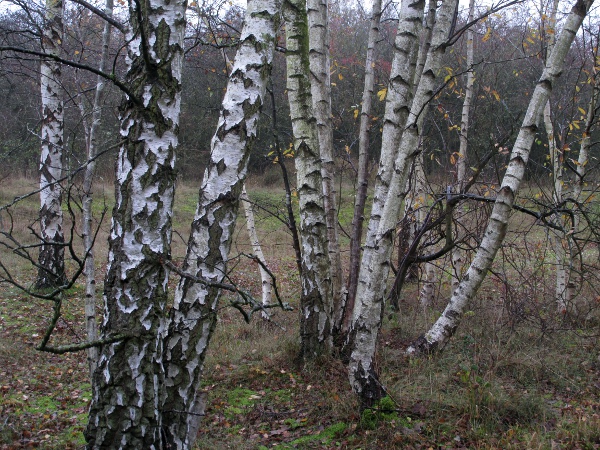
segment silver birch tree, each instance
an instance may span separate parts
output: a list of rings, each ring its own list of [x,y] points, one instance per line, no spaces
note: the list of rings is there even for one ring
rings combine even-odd
[[[357,296],[359,302],[355,305],[351,335],[349,371],[350,383],[363,402],[367,406],[377,400],[383,393],[374,368],[374,360],[377,338],[382,318],[386,283],[389,272],[393,238],[404,197],[405,188],[410,167],[418,151],[419,136],[423,118],[422,112],[432,97],[436,86],[437,76],[446,47],[446,43],[457,3],[453,0],[445,0],[436,15],[436,22],[433,29],[431,47],[428,53],[423,72],[417,85],[407,121],[399,143],[396,157],[393,163],[388,160],[384,162],[392,173],[376,231],[370,225],[359,277]]]
[[[102,108],[105,95],[106,81],[104,77],[98,76],[94,96],[89,124],[86,128],[86,140],[88,161],[84,172],[82,204],[82,236],[86,255],[84,273],[86,279],[85,292],[85,315],[87,338],[90,342],[96,341],[98,337],[96,314],[96,295],[95,262],[93,245],[94,241],[92,224],[93,220],[92,210],[93,194],[93,182],[95,174],[96,160],[98,149],[97,135],[102,118]],[[99,70],[105,74],[108,64],[112,25],[105,21],[102,37],[102,47],[99,66]],[[88,356],[88,363],[92,376],[98,359],[98,347],[91,347],[87,350]],[[107,0],[104,12],[108,17],[112,17],[114,4],[113,0]]]
[[[254,255],[263,265],[259,265],[259,271],[261,279],[262,305],[266,307],[271,304],[273,284],[271,278],[263,266],[264,264],[266,267],[266,262],[256,230],[254,213],[252,204],[246,191],[245,184],[242,188],[242,192],[240,198],[243,204],[244,212],[246,220],[246,226],[252,249]],[[261,313],[262,317],[268,319],[269,317],[268,313],[264,310]]]
[[[128,71],[125,79],[133,94],[125,99],[121,108],[121,135],[123,142],[117,158],[115,188],[115,200],[109,244],[109,259],[104,288],[104,318],[100,336],[106,342],[126,334],[126,339],[102,345],[97,368],[94,374],[88,427],[85,433],[89,448],[160,448],[163,424],[159,404],[164,375],[162,367],[162,339],[166,324],[165,313],[167,294],[168,271],[162,263],[170,257],[172,225],[172,209],[176,174],[174,166],[178,132],[186,0],[158,1],[129,2],[130,28],[127,33]]]
[[[317,121],[313,113],[313,104],[311,92],[308,39],[309,33],[305,0],[285,0],[283,11],[286,28],[286,45],[287,87],[293,131],[299,205],[300,239],[302,260],[300,314],[301,357],[308,359],[331,350],[332,342],[333,294],[332,289],[328,248],[326,214],[323,203],[323,184],[321,170],[321,160],[317,130]]]
[[[63,104],[61,93],[61,64],[51,58],[42,58],[40,70],[41,74],[40,84],[41,88],[42,113],[40,174],[40,229],[41,243],[39,253],[38,272],[36,287],[40,289],[59,286],[65,282],[63,215],[61,207],[62,197],[62,187],[59,181],[62,175],[64,121]],[[59,57],[63,35],[63,0],[46,0],[43,27],[42,48],[45,53],[51,56]]]
[[[259,117],[271,68],[279,20],[280,4],[278,0],[249,0],[238,49],[228,83],[217,128],[211,143],[211,157],[200,188],[198,205],[191,231],[185,260],[181,270],[188,275],[181,278],[175,293],[174,305],[170,314],[164,352],[165,390],[161,403],[164,412],[165,436],[169,448],[182,449],[191,448],[196,437],[203,408],[203,396],[199,389],[206,352],[216,323],[216,311],[221,291],[220,284],[226,274],[226,265],[239,208],[239,199],[247,172],[247,165],[252,143],[256,135]]]
[[[467,181],[468,136],[470,119],[469,116],[473,97],[475,76],[473,68],[474,58],[474,32],[472,27],[467,30],[466,41],[466,61],[467,69],[465,89],[465,95],[461,115],[461,121],[459,139],[459,149],[456,164],[457,174],[456,183],[458,192],[462,192],[463,188]],[[463,272],[464,260],[463,250],[456,248],[452,252],[453,289],[456,289]],[[469,5],[468,22],[473,21],[475,4],[474,0],[470,0]],[[454,232],[456,241],[460,240],[460,232],[457,228]]]
[[[368,185],[368,150],[370,139],[371,114],[375,77],[375,49],[379,34],[379,29],[382,12],[382,0],[374,0],[372,8],[372,14],[368,38],[365,65],[365,76],[361,107],[357,177],[357,190],[355,196],[351,233],[350,252],[350,266],[348,281],[347,296],[342,325],[342,330],[345,334],[350,327],[352,314],[355,302],[356,289],[358,281],[358,273],[360,265],[361,246],[364,216]]]
[[[331,265],[331,280],[333,296],[333,328],[339,329],[341,324],[345,294],[338,230],[337,205],[335,183],[335,164],[334,160],[331,97],[329,37],[328,0],[307,0],[307,11],[309,34],[309,56],[311,91],[313,102],[313,111],[316,121],[318,140],[322,167],[323,201],[326,216],[329,260]]]
[[[459,285],[454,291],[444,311],[428,332],[409,347],[408,353],[418,352],[431,353],[442,349],[458,327],[465,307],[477,292],[503,241],[508,227],[508,220],[521,182],[523,178],[530,151],[536,134],[539,130],[538,121],[552,91],[553,85],[562,72],[565,58],[579,28],[594,0],[578,0],[572,8],[553,50],[549,56],[544,71],[534,90],[520,130],[515,142],[506,171],[489,220],[483,239],[474,259]]]

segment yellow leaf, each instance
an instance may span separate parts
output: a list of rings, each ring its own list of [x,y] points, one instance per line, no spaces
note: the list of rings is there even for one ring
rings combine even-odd
[[[358,119],[357,118],[359,114],[359,113],[358,109],[354,109],[353,115],[354,113],[354,119]]]
[[[450,161],[451,165],[455,165],[456,163],[456,159],[453,153],[452,155],[451,153],[450,157]]]
[[[578,108],[578,109],[581,113],[585,115],[586,113],[586,112],[583,108],[579,107]]]
[[[485,42],[489,40],[491,36],[492,30],[492,29],[488,27],[486,32],[484,36],[482,38],[482,42]]]
[[[387,88],[384,88],[377,92],[377,94],[379,101],[383,101],[385,99],[387,92]]]
[[[500,101],[500,96],[498,92],[494,90],[492,90],[491,93],[494,97],[497,100],[495,101]]]
[[[338,79],[341,80],[343,80],[343,76],[340,72],[338,75]]]
[[[74,53],[76,55],[78,55],[80,52],[76,50]]]

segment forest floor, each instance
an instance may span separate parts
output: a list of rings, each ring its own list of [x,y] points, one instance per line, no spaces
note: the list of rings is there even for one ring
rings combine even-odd
[[[566,321],[547,306],[553,282],[544,265],[530,261],[508,261],[507,250],[480,291],[455,336],[441,354],[434,357],[407,358],[403,350],[437,318],[449,291],[450,278],[443,274],[437,283],[438,301],[424,312],[416,300],[419,284],[415,281],[406,285],[400,301],[400,312],[387,311],[379,342],[377,364],[382,383],[389,395],[376,409],[359,413],[358,403],[351,392],[345,367],[335,357],[323,358],[305,366],[298,361],[298,313],[275,310],[271,323],[255,316],[248,325],[238,311],[227,306],[228,297],[222,299],[218,326],[211,342],[203,384],[209,400],[197,444],[198,449],[521,449],[600,449],[600,373],[598,321],[591,316]],[[27,448],[72,449],[84,447],[83,435],[91,393],[85,354],[53,355],[36,351],[52,314],[51,304],[31,298],[6,282],[0,285],[0,449]],[[257,223],[270,269],[275,273],[284,300],[297,308],[300,289],[290,238],[281,224],[262,212]],[[65,295],[62,317],[56,329],[54,343],[79,342],[84,339],[83,314],[84,285],[78,284]],[[180,186],[175,217],[174,260],[181,260],[197,195],[192,187]],[[240,256],[231,260],[232,279],[260,298],[260,280],[255,264]],[[37,215],[35,196],[13,208],[14,236],[27,242],[27,224]],[[35,272],[15,256],[2,249],[0,259],[24,285],[32,282]],[[281,210],[279,190],[249,187],[251,198]],[[109,223],[104,221],[98,241],[98,286],[102,279],[106,258],[105,244]],[[2,205],[35,183],[21,180],[2,189]],[[250,252],[245,230],[240,220],[232,253]],[[527,257],[539,259],[542,246],[535,243],[544,234],[531,231],[528,239],[533,243]],[[342,207],[341,224],[348,224],[349,207]],[[3,232],[10,228],[10,217],[2,212]],[[110,208],[110,187],[106,187],[105,203]],[[598,299],[584,292],[588,302],[598,304]],[[514,286],[501,282],[514,275]],[[96,214],[100,212],[104,201],[98,200]],[[518,249],[515,236],[507,242]]]

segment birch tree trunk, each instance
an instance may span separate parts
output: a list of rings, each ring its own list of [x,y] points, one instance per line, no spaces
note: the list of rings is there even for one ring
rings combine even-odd
[[[373,202],[366,234],[365,250],[374,248],[374,240],[393,172],[392,166],[397,154],[399,142],[407,120],[414,91],[413,81],[419,47],[419,37],[422,26],[425,0],[414,2],[407,0],[403,0],[401,4],[398,27],[394,47],[394,54],[387,93],[383,124],[381,153],[378,171],[374,191]],[[368,267],[371,251],[364,251],[359,266],[351,269],[349,280],[346,319],[346,328],[350,329],[355,316],[357,292],[361,267]],[[346,344],[347,350],[351,347],[352,336],[348,336]]]
[[[524,173],[532,144],[539,129],[537,123],[552,90],[554,83],[562,71],[565,57],[578,30],[593,0],[578,0],[572,9],[533,93],[523,122],[512,151],[509,163],[493,208],[484,237],[472,263],[451,298],[443,313],[429,331],[409,347],[408,353],[418,352],[431,353],[442,349],[458,327],[465,307],[477,292],[503,241],[507,230],[509,217]]]
[[[436,75],[441,65],[441,61],[446,49],[446,41],[456,6],[456,0],[445,0],[437,14],[432,36],[432,42],[419,83],[416,89],[406,126],[399,144],[395,161],[382,160],[381,165],[385,165],[393,174],[390,179],[389,188],[380,214],[377,229],[373,230],[370,223],[360,272],[356,306],[354,310],[350,350],[349,377],[353,389],[361,398],[363,405],[369,406],[383,394],[374,366],[374,360],[377,338],[382,319],[386,284],[389,271],[394,232],[404,198],[404,192],[410,167],[418,151],[420,129],[423,119],[422,112],[432,97],[437,80]]]
[[[159,408],[159,391],[163,383],[162,342],[165,325],[168,273],[163,264],[170,256],[174,186],[176,175],[174,167],[177,142],[181,92],[181,76],[186,2],[180,1],[135,2],[129,3],[130,29],[127,35],[129,64],[126,80],[136,98],[126,97],[121,108],[121,136],[124,141],[120,149],[116,164],[115,200],[109,245],[109,259],[104,288],[104,318],[100,338],[107,339],[126,334],[128,339],[102,346],[92,385],[92,399],[86,436],[88,448],[101,449],[161,448],[162,417]]]
[[[92,107],[91,120],[87,136],[87,152],[88,162],[84,173],[82,207],[82,235],[86,256],[84,272],[86,278],[85,303],[85,313],[87,338],[90,342],[98,339],[96,316],[96,296],[95,263],[93,244],[92,225],[93,218],[92,211],[93,194],[92,189],[96,163],[95,158],[97,154],[97,134],[102,118],[102,108],[105,95],[106,80],[98,75],[96,89]],[[108,64],[109,50],[111,38],[111,26],[107,21],[104,26],[102,38],[102,50],[99,68],[100,72],[105,72]],[[90,373],[93,375],[98,359],[98,347],[92,347],[87,350]],[[107,16],[112,17],[114,4],[113,0],[107,0],[104,11]]]
[[[40,80],[42,108],[40,177],[40,233],[42,241],[40,247],[36,288],[41,289],[59,286],[65,282],[63,217],[61,208],[62,196],[62,188],[59,181],[62,175],[63,141],[64,135],[63,102],[61,98],[61,65],[52,59],[42,59],[40,68],[41,76]],[[63,35],[63,0],[47,0],[43,27],[42,48],[48,55],[59,56]]]
[[[465,89],[465,97],[463,103],[460,128],[458,157],[456,165],[457,171],[457,180],[456,180],[458,192],[462,192],[464,186],[467,181],[466,173],[468,153],[468,134],[470,121],[469,117],[473,94],[473,89],[475,78],[473,69],[474,55],[474,33],[472,27],[467,30],[467,40],[466,57],[467,73]],[[453,284],[453,290],[457,288],[463,272],[464,262],[464,258],[463,251],[456,247],[452,252]],[[469,0],[469,9],[468,22],[472,22],[474,15],[474,0]],[[461,240],[460,232],[457,228],[455,231],[455,241]]]
[[[372,8],[372,14],[367,46],[367,52],[365,62],[365,78],[362,99],[361,115],[359,135],[359,153],[357,179],[357,190],[355,197],[351,232],[349,277],[347,291],[347,300],[344,310],[342,328],[342,333],[347,333],[351,323],[352,312],[354,307],[360,264],[361,246],[364,216],[368,185],[368,151],[370,139],[371,114],[375,77],[375,48],[379,35],[379,27],[382,13],[381,8],[382,0],[374,0]]]
[[[244,184],[240,198],[242,202],[246,219],[246,225],[253,252],[256,258],[266,266],[266,261],[256,231],[254,214],[252,205],[249,198]],[[262,302],[263,306],[267,306],[270,305],[272,297],[272,281],[267,271],[259,264],[259,270],[261,278]],[[270,314],[263,310],[261,314],[263,318],[268,319]]]
[[[286,0],[283,9],[284,18],[286,25],[286,45],[287,85],[294,139],[295,159],[299,204],[302,263],[300,313],[301,356],[306,359],[330,352],[332,344],[333,294],[332,289],[327,237],[326,212],[323,205],[323,187],[316,118],[313,114],[313,106],[309,74],[310,70],[308,40],[309,33],[305,0]]]
[[[192,226],[186,257],[182,269],[192,276],[206,280],[210,283],[220,282],[226,274],[226,265],[239,207],[239,199],[247,172],[247,165],[252,144],[256,136],[258,122],[268,80],[270,76],[281,4],[276,0],[249,0],[240,42],[228,83],[217,128],[211,143],[211,157],[200,188],[198,206]],[[165,392],[162,401],[165,427],[164,432],[168,448],[179,449],[191,448],[196,438],[203,408],[203,394],[199,391],[206,351],[216,324],[216,312],[221,290],[213,285],[199,283],[190,278],[182,278],[176,290],[173,308],[170,315],[164,354],[165,375]]]
[[[328,250],[331,267],[330,272],[333,296],[333,316],[332,328],[337,331],[341,325],[344,304],[346,296],[344,286],[338,231],[337,205],[335,185],[335,168],[333,144],[333,135],[331,101],[330,64],[328,8],[328,0],[307,0],[307,11],[309,42],[309,57],[311,92],[313,101],[313,112],[316,120],[318,141],[318,147],[320,151],[323,192],[323,204],[326,214],[327,228]]]

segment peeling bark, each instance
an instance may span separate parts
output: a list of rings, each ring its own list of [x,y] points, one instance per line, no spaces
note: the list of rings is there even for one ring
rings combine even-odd
[[[64,134],[63,103],[61,96],[61,64],[50,59],[41,59],[40,76],[42,110],[40,176],[40,233],[42,241],[40,247],[36,288],[41,289],[56,287],[65,283],[63,215],[61,207],[62,197],[62,185],[58,182],[62,175],[63,142]],[[62,0],[47,0],[43,27],[42,46],[43,50],[50,55],[59,56],[61,42],[63,38],[63,12],[64,6]]]
[[[457,329],[465,308],[477,292],[499,249],[505,236],[512,207],[524,174],[530,151],[538,128],[537,123],[552,90],[553,85],[562,72],[565,57],[582,22],[594,0],[578,0],[571,10],[541,77],[532,95],[528,108],[511,154],[509,163],[494,205],[483,239],[474,259],[458,287],[454,292],[443,313],[428,332],[409,347],[407,353],[429,353],[441,350]]]
[[[132,336],[126,340],[101,346],[98,365],[93,378],[89,422],[85,435],[90,449],[104,449],[161,448],[162,419],[159,407],[159,395],[164,376],[162,364],[162,341],[165,325],[168,273],[163,264],[170,256],[173,199],[176,174],[174,166],[177,141],[181,91],[181,70],[183,58],[183,40],[185,29],[185,1],[129,3],[131,29],[128,33],[128,69],[126,80],[136,98],[125,98],[121,108],[121,136],[124,142],[120,148],[116,166],[115,200],[109,245],[109,258],[104,287],[104,319],[101,331],[101,340],[121,334]]]
[[[432,97],[437,81],[437,75],[446,47],[446,41],[456,6],[456,0],[447,0],[440,7],[433,30],[431,47],[425,63],[424,69],[415,92],[406,126],[401,138],[393,166],[388,166],[386,170],[392,172],[387,192],[375,231],[370,223],[361,267],[357,295],[357,303],[354,310],[352,332],[355,341],[350,344],[351,350],[349,368],[350,382],[354,390],[365,404],[374,400],[368,397],[372,391],[371,387],[379,382],[373,375],[374,371],[373,367],[377,338],[383,316],[386,284],[389,272],[393,238],[404,198],[408,173],[418,151],[420,129],[423,119],[423,112]],[[375,205],[370,220],[374,220]]]
[[[307,0],[307,8],[311,93],[313,101],[313,111],[316,121],[318,141],[318,146],[320,153],[323,190],[323,206],[325,210],[327,227],[328,250],[331,267],[330,272],[333,296],[333,321],[332,325],[335,331],[340,328],[345,300],[345,293],[339,241],[335,179],[335,165],[333,153],[333,135],[331,101],[330,64],[328,12],[328,0]]]
[[[317,130],[317,122],[313,113],[313,106],[309,76],[308,25],[305,0],[286,0],[283,9],[284,18],[286,25],[286,43],[287,85],[293,131],[300,215],[300,233],[302,260],[302,292],[300,302],[300,321],[301,355],[305,360],[331,351],[332,343],[332,334],[333,298],[327,237],[326,212],[323,205],[323,186],[321,170],[321,160]]]
[[[364,216],[368,185],[368,151],[370,136],[372,100],[374,91],[375,71],[375,48],[379,33],[379,27],[382,13],[381,8],[382,0],[375,0],[373,4],[371,22],[368,38],[365,66],[365,78],[362,99],[361,115],[359,137],[359,154],[357,180],[357,191],[355,195],[354,208],[352,223],[350,249],[350,266],[347,293],[347,300],[344,310],[342,328],[342,333],[347,333],[351,324],[352,312],[354,308],[358,275],[360,264],[361,246]]]
[[[276,0],[249,0],[239,46],[229,79],[216,132],[211,143],[211,157],[200,188],[198,206],[192,226],[186,257],[182,269],[189,274],[211,281],[220,282],[226,274],[226,266],[239,207],[239,199],[247,171],[247,164],[252,144],[256,135],[260,111],[264,101],[267,80],[270,76],[277,28],[279,21],[280,3]],[[216,312],[221,290],[182,277],[175,293],[174,305],[169,318],[168,331],[164,352],[165,380],[165,392],[162,400],[165,439],[169,448],[184,449],[192,447],[197,435],[203,404],[203,393],[199,390],[207,348],[216,324]]]

